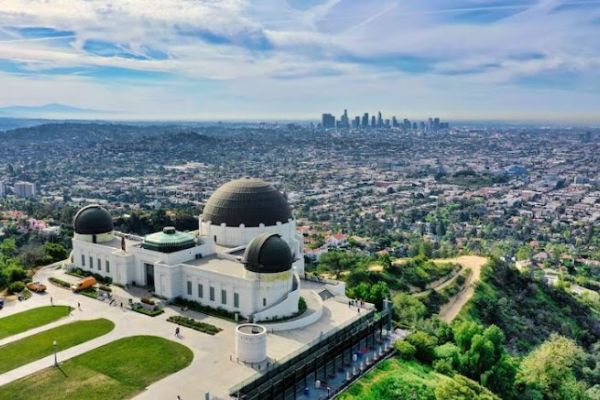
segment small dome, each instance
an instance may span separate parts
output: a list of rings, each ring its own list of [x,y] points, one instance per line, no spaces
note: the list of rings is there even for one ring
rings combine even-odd
[[[145,236],[143,243],[143,248],[146,249],[165,253],[169,253],[182,250],[196,246],[195,245],[195,238],[192,234],[178,231],[173,227],[164,227],[162,232],[153,233]]]
[[[203,221],[209,221],[214,225],[220,225],[224,222],[226,226],[235,227],[243,224],[247,227],[257,227],[262,223],[266,226],[273,226],[278,222],[285,223],[292,218],[291,211],[285,196],[271,185],[260,179],[250,178],[243,178],[228,182],[217,189],[210,197],[205,205],[202,217]]]
[[[282,239],[280,235],[271,233],[263,233],[254,238],[248,245],[245,251],[242,261],[245,265],[246,269],[252,272],[261,273],[275,273],[288,271],[292,268],[293,258],[290,248],[286,242]]]
[[[112,218],[108,211],[99,205],[93,204],[84,207],[77,212],[74,218],[73,223],[75,233],[85,235],[89,235],[109,233],[113,231],[113,223]]]

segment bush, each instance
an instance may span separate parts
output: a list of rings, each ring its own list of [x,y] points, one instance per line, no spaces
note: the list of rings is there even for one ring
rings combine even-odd
[[[396,351],[399,357],[406,360],[410,360],[413,359],[416,353],[417,348],[410,343],[404,340],[401,341],[397,341],[394,345]]]
[[[226,319],[235,322],[235,313],[229,311],[221,308],[214,308],[206,306],[194,301],[184,299],[180,297],[178,297],[173,300],[173,304],[181,307],[185,307],[191,310],[209,315]],[[238,319],[239,321],[243,320],[240,315]]]
[[[433,362],[433,367],[437,372],[450,376],[452,376],[455,372],[453,368],[452,363],[450,360],[446,359],[438,359]]]
[[[13,294],[19,293],[23,291],[25,289],[25,285],[24,282],[20,281],[15,281],[9,285],[9,292]]]
[[[68,289],[70,289],[71,285],[67,282],[59,279],[57,278],[51,277],[50,276],[49,281],[57,286]]]
[[[148,309],[140,304],[135,304],[132,306],[132,310],[139,313],[153,317],[157,316],[163,313],[165,311],[164,310],[156,306],[155,306],[150,309]]]
[[[98,297],[98,291],[94,288],[89,288],[78,292],[81,294],[87,297],[94,298],[92,299],[97,299]]]
[[[427,363],[431,363],[435,357],[434,350],[437,344],[437,338],[422,331],[416,331],[408,336],[406,340],[416,348],[415,357],[420,361]]]
[[[99,285],[99,289],[106,292],[112,292],[112,290],[109,286],[103,285]]]
[[[199,331],[210,335],[214,335],[222,330],[214,325],[194,320],[194,319],[181,316],[172,316],[167,319],[167,321]]]

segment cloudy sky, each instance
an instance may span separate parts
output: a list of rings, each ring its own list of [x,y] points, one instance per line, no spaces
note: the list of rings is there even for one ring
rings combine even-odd
[[[600,1],[590,0],[279,0],[0,0],[0,107],[57,103],[103,111],[114,118],[258,119],[317,118],[321,112],[339,113],[347,107],[351,115],[378,110],[401,117],[418,118],[434,115],[450,119],[477,118],[600,121]]]

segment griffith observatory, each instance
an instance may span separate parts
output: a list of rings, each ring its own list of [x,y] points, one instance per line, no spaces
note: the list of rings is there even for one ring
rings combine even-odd
[[[89,205],[79,210],[74,218],[73,250],[71,260],[73,266],[111,278],[116,284],[145,286],[157,295],[170,299],[179,297],[215,308],[222,308],[254,321],[260,321],[293,315],[297,312],[300,295],[300,278],[304,276],[303,237],[297,232],[296,224],[285,196],[271,185],[259,179],[243,178],[225,183],[210,196],[199,219],[198,232],[181,232],[172,227],[164,227],[162,231],[139,237],[114,231],[111,214],[99,205]]]

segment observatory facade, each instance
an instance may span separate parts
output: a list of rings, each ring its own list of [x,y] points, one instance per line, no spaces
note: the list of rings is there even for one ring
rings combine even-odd
[[[144,286],[158,295],[171,299],[177,297],[195,301],[210,307],[224,309],[258,321],[288,316],[297,312],[300,295],[300,279],[304,274],[303,239],[296,229],[296,224],[285,196],[269,184],[259,179],[243,178],[226,183],[211,195],[199,220],[199,230],[195,232],[179,232],[171,226],[142,238],[115,232],[110,214],[99,205],[90,205],[81,209],[74,218],[74,228],[72,266],[112,278],[118,284]]]

